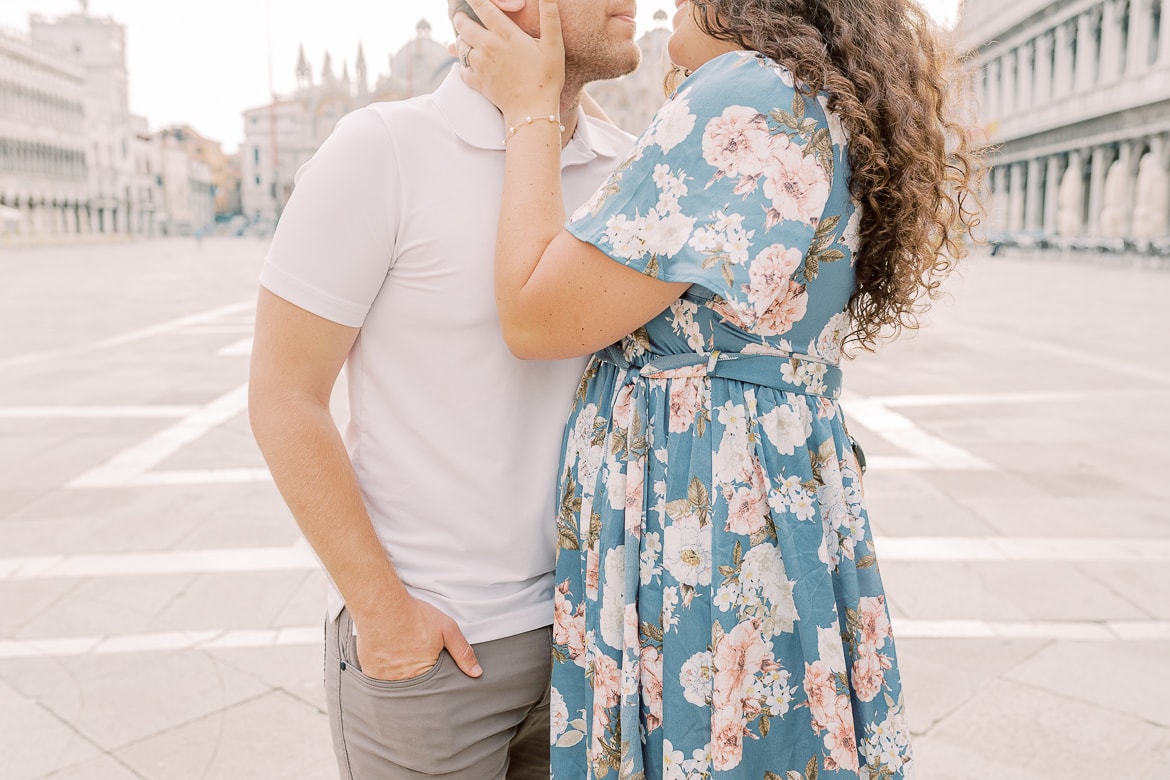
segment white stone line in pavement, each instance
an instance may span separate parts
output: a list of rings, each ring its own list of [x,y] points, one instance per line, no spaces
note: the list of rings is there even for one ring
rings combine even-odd
[[[917,394],[882,396],[869,396],[866,400],[888,407],[929,407],[967,405],[1046,403],[1077,401],[1093,398],[1096,394],[1081,392],[1036,392],[1030,393],[935,394]]]
[[[32,556],[0,558],[0,581],[37,580],[43,579],[182,574],[237,573],[315,570],[319,564],[307,544],[302,542],[289,547],[265,548],[235,548],[173,551],[152,553],[88,554]]]
[[[254,327],[251,323],[231,322],[222,322],[220,323],[202,323],[186,326],[175,332],[180,335],[218,335],[249,334],[253,332]]]
[[[993,621],[971,620],[922,620],[897,618],[892,620],[895,638],[900,639],[1045,639],[1099,641],[1127,641],[1170,640],[1170,621]]]
[[[51,360],[58,358],[126,344],[189,326],[203,323],[254,308],[254,301],[245,301],[189,315],[131,331],[92,343],[14,357],[0,361],[0,370]]]
[[[200,408],[193,406],[156,406],[146,405],[144,406],[28,406],[0,407],[0,419],[20,419],[24,420],[47,419],[94,419],[171,418],[189,416]]]
[[[315,570],[319,565],[307,544],[302,540],[290,547],[233,548],[135,553],[53,555],[0,558],[0,582],[43,579],[176,574],[201,574]],[[875,541],[882,563],[944,561],[967,562],[1116,562],[1159,563],[1170,562],[1170,538],[1020,538],[998,537],[898,537],[879,536]]]
[[[948,470],[987,470],[993,468],[990,464],[968,452],[926,432],[908,418],[889,409],[875,399],[857,397],[842,402],[846,416],[850,420],[863,426],[892,444],[914,455],[915,459],[925,462],[932,468]]]
[[[233,343],[221,349],[217,352],[217,356],[250,356],[252,349],[253,339],[251,336]]]
[[[127,485],[147,487],[191,485],[247,484],[273,481],[268,468],[225,468],[223,469],[186,470],[162,470],[145,472],[130,480]]]
[[[321,626],[255,630],[207,630],[107,636],[90,636],[27,640],[0,640],[0,661],[7,660],[71,657],[87,655],[120,654],[151,652],[280,647],[319,644],[324,636]]]
[[[246,409],[247,401],[247,385],[245,384],[227,393],[167,428],[117,454],[106,463],[83,474],[71,481],[67,486],[73,488],[122,487],[132,484],[150,469],[186,445],[202,437],[209,431],[234,417]]]
[[[1170,562],[1170,538],[1042,538],[998,537],[896,537],[879,536],[875,541],[879,559],[883,562],[965,561],[1102,562]]]
[[[143,634],[67,637],[23,640],[0,640],[0,661],[153,652],[230,649],[258,649],[319,644],[323,638],[322,626],[302,626],[275,629],[178,631]],[[1170,621],[1041,621],[919,620],[894,618],[892,631],[898,640],[929,639],[977,640],[982,639],[1033,639],[1087,641],[1170,641]]]

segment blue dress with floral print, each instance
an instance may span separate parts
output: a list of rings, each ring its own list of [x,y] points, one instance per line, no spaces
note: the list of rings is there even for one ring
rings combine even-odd
[[[590,360],[567,424],[559,493],[552,705],[553,778],[737,778],[794,780],[910,777],[912,763],[890,622],[863,502],[859,468],[838,406],[841,346],[851,324],[845,310],[853,289],[858,213],[848,189],[847,137],[824,97],[802,94],[788,71],[752,51],[718,56],[697,70],[658,113],[628,159],[571,219],[568,230],[622,263],[661,280],[693,283],[689,291],[650,323]]]

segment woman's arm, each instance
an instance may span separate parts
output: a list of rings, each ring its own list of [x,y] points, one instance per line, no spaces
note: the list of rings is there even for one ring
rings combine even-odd
[[[587,354],[615,342],[655,317],[686,290],[689,284],[661,282],[615,262],[604,253],[563,230],[565,215],[560,176],[561,137],[557,118],[564,77],[564,57],[557,4],[554,0],[541,0],[541,39],[532,39],[509,20],[490,0],[469,0],[486,27],[473,26],[464,16],[455,20],[460,37],[472,46],[470,82],[501,108],[508,130],[504,188],[496,252],[496,298],[504,337],[516,356],[527,359],[555,359]]]

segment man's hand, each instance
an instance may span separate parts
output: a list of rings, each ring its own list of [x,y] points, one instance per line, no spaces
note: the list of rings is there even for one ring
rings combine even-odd
[[[463,672],[472,678],[482,676],[482,671],[473,649],[453,619],[426,602],[408,596],[382,614],[366,616],[352,613],[357,630],[357,656],[362,671],[367,677],[389,681],[406,680],[423,675],[436,664],[441,652],[445,648]]]

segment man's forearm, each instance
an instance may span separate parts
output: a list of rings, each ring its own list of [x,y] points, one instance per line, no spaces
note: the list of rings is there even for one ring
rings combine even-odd
[[[253,431],[278,488],[307,540],[317,554],[354,615],[375,615],[394,607],[407,593],[372,526],[349,458],[328,408],[313,398],[254,399],[249,407]]]

